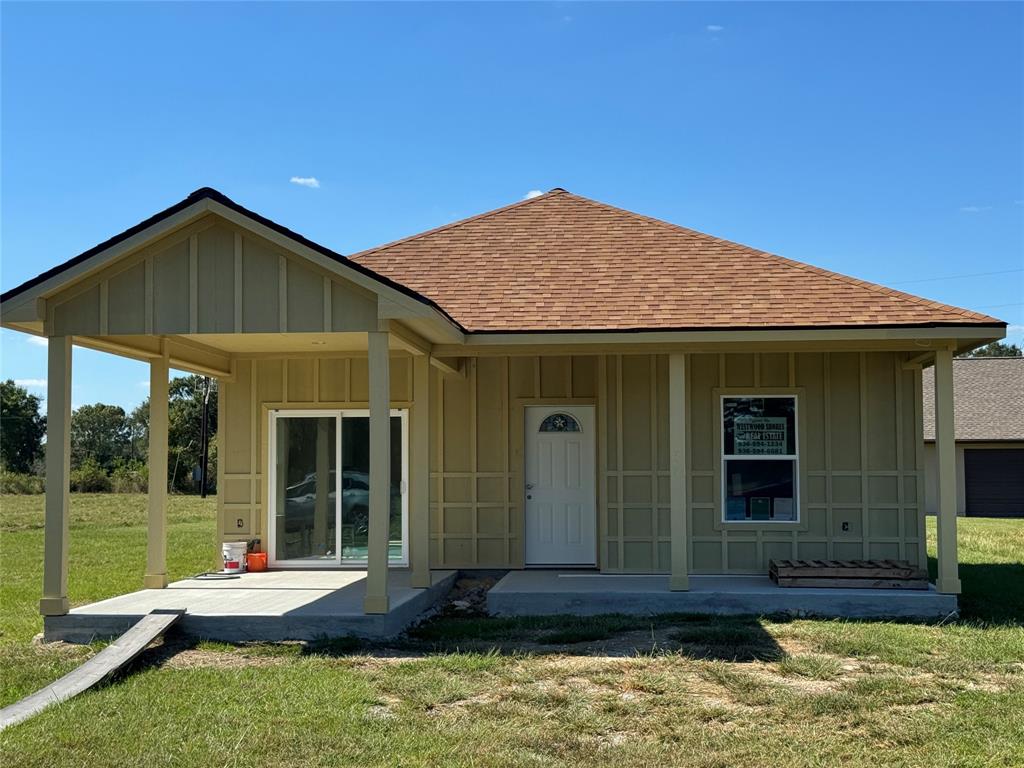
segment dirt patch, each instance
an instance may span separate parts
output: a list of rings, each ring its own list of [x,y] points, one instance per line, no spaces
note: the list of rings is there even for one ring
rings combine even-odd
[[[280,666],[290,663],[294,657],[284,656],[262,655],[247,655],[244,650],[228,651],[219,651],[192,649],[183,649],[163,659],[157,666],[162,668],[173,669],[215,668],[230,669]]]
[[[89,646],[58,641],[46,642],[43,638],[43,634],[39,633],[33,637],[30,647],[40,655],[54,655],[67,658],[82,657],[86,658],[91,657],[94,653],[93,649]]]
[[[431,716],[440,716],[457,713],[468,708],[490,705],[495,703],[500,700],[500,695],[490,692],[448,702],[441,702],[431,705],[428,711]]]

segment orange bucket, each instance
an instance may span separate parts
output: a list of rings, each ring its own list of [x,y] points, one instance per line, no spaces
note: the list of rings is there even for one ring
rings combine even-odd
[[[267,570],[267,553],[263,552],[249,552],[246,556],[247,571],[252,572],[262,572]]]

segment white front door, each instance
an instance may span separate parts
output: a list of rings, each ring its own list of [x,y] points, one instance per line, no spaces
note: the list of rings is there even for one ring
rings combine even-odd
[[[596,469],[595,410],[593,406],[528,406],[525,418],[525,564],[530,565],[567,565],[592,566],[596,564]]]

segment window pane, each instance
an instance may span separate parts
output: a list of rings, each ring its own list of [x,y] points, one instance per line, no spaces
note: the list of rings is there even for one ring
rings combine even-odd
[[[336,525],[336,420],[332,417],[289,417],[276,419],[277,500],[276,505],[275,558],[279,560],[331,560],[335,559]]]
[[[724,455],[796,455],[795,415],[795,397],[724,397],[723,402],[724,444]]]
[[[581,432],[579,423],[572,415],[565,413],[557,413],[548,416],[542,422],[539,428],[539,432]]]
[[[725,461],[726,483],[726,500],[725,517],[726,521],[751,520],[775,520],[796,521],[797,515],[794,494],[795,460],[755,460],[729,459]]]
[[[342,421],[342,484],[343,488],[342,511],[342,558],[348,560],[365,560],[367,556],[369,513],[369,417],[345,417]],[[390,442],[391,460],[390,526],[389,549],[389,560],[402,560],[402,501],[401,490],[402,468],[402,422],[400,416],[392,416]]]

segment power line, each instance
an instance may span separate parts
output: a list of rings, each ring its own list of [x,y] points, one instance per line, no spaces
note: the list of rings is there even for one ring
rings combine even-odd
[[[897,285],[915,283],[960,279],[985,276],[990,276],[1024,272],[1024,269],[1012,269],[1008,270],[945,276],[887,283],[890,285]]]

